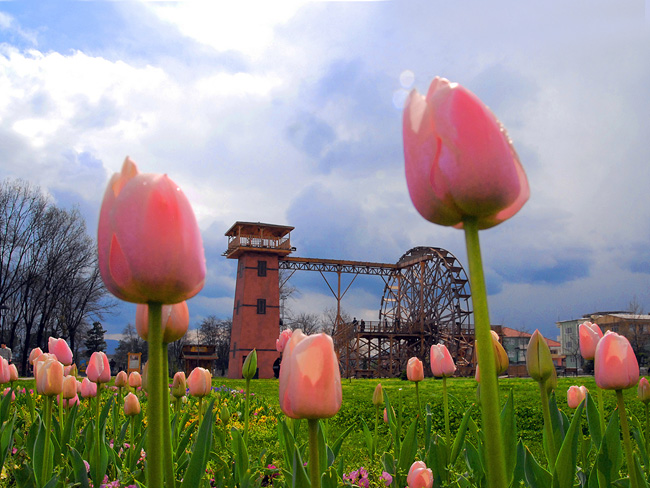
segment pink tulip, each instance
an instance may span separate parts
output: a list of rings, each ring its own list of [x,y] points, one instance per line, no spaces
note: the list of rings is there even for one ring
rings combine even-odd
[[[573,409],[577,408],[580,404],[585,398],[588,391],[585,386],[578,386],[574,385],[569,388],[567,392],[567,403],[569,407]]]
[[[124,412],[126,416],[132,416],[140,414],[141,408],[140,403],[138,398],[134,393],[130,393],[125,397],[124,404]]]
[[[639,380],[639,368],[636,356],[627,338],[616,333],[608,331],[598,343],[594,357],[595,375],[594,373],[596,383],[600,388],[605,389],[622,390],[636,385]]]
[[[185,301],[171,305],[164,305],[162,308],[162,324],[163,342],[168,344],[177,340],[184,336],[188,329],[189,325],[189,312],[187,303]],[[148,305],[144,304],[138,304],[136,310],[136,329],[140,337],[144,340],[148,340],[148,331],[149,327],[148,318]]]
[[[97,393],[97,384],[91,381],[87,378],[84,378],[81,383],[81,389],[80,393],[83,398],[96,397]]]
[[[165,175],[149,174],[140,174],[134,162],[127,157],[119,174],[114,174],[107,187],[100,212],[98,231],[98,259],[101,275],[108,290],[119,298],[129,302],[174,304],[190,298],[198,293],[204,285],[206,266],[201,236],[191,205],[179,187]]]
[[[77,380],[76,385],[77,394],[81,394],[82,382],[83,381]]]
[[[1,357],[0,358],[0,384],[2,384],[10,382],[11,377],[11,373],[8,362],[5,358]]]
[[[36,357],[33,363],[33,369],[35,379],[37,376],[38,369],[39,365],[50,359],[54,360],[58,360],[54,354],[44,353],[42,353]]]
[[[64,399],[69,399],[74,397],[77,393],[77,379],[73,376],[64,376],[63,383],[62,395]]]
[[[119,371],[115,378],[115,382],[114,385],[119,388],[125,387],[128,383],[128,379],[127,374],[125,371]]]
[[[110,367],[106,354],[102,352],[98,351],[92,353],[86,370],[86,374],[89,380],[96,383],[107,383],[111,380]]]
[[[638,387],[638,398],[644,403],[650,402],[650,384],[646,378],[642,377],[639,382]]]
[[[342,391],[338,361],[334,349],[332,338],[328,335],[323,333],[307,336],[299,329],[293,331],[292,335],[284,350],[280,371],[279,384],[279,395],[280,407],[287,416],[296,419],[305,418],[309,419],[326,418],[334,416],[340,409],[342,402]]]
[[[15,401],[16,397],[15,392],[9,387],[8,387],[3,390],[3,396],[5,396],[11,393],[11,400],[12,402]]]
[[[36,360],[39,356],[43,354],[43,351],[38,347],[31,350],[29,357],[29,363],[33,365]]]
[[[72,398],[66,399],[64,398],[63,402],[63,406],[66,408],[70,408],[79,403],[79,398],[77,394],[75,394]],[[60,402],[60,397],[58,397],[58,398]]]
[[[423,380],[424,378],[423,364],[421,360],[416,357],[413,357],[408,360],[406,371],[407,373],[407,377],[409,381],[418,382]]]
[[[10,364],[9,366],[10,378],[10,382],[16,381],[20,378],[19,377],[16,365],[15,364]]]
[[[430,356],[430,361],[432,373],[435,377],[448,377],[453,376],[456,370],[455,364],[446,346],[442,344],[431,345]]]
[[[413,89],[408,99],[403,114],[403,133],[406,175],[410,196],[418,212],[427,220],[441,225],[462,227],[463,221],[468,217],[476,218],[479,230],[492,227],[508,219],[518,212],[529,197],[529,184],[511,141],[504,128],[491,111],[470,91],[443,78],[435,77],[425,98]]]
[[[597,344],[603,336],[603,333],[598,325],[590,322],[585,322],[579,325],[579,341],[580,351],[583,358],[589,360],[593,360],[595,355]]]
[[[292,330],[288,329],[286,329],[281,332],[279,337],[276,341],[276,350],[281,353],[283,352],[286,346],[286,345],[290,339],[292,334]]]
[[[202,397],[208,395],[210,392],[212,387],[211,380],[212,377],[210,372],[206,369],[199,367],[195,367],[192,371],[187,379],[187,386],[188,386],[190,395],[197,397]]]
[[[383,415],[384,422],[387,423],[389,422],[388,411],[387,413],[387,408],[384,408]]]
[[[48,352],[55,355],[62,364],[69,367],[72,363],[72,352],[69,346],[65,340],[53,337],[49,337],[48,342]]]
[[[61,394],[63,389],[63,366],[57,359],[47,359],[47,360],[39,364],[36,379],[37,392],[42,395],[51,396],[55,396]]]
[[[139,372],[135,371],[131,372],[128,378],[128,383],[131,388],[137,388],[142,386],[142,378]]]
[[[176,372],[173,378],[172,389],[172,395],[176,398],[180,398],[186,395],[186,380],[185,373],[181,371],[182,372]]]
[[[407,476],[407,480],[408,488],[431,488],[433,485],[433,477],[431,469],[427,468],[425,463],[421,461],[415,461],[412,465]]]

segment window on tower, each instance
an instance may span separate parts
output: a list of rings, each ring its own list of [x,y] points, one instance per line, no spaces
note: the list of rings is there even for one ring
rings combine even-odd
[[[266,277],[267,275],[267,261],[263,260],[258,260],[257,265],[257,273],[259,277]]]
[[[266,299],[257,299],[257,314],[265,314],[266,312]]]

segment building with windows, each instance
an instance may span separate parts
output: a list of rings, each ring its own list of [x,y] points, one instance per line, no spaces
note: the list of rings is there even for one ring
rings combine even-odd
[[[526,363],[526,356],[528,344],[532,335],[527,332],[503,326],[493,326],[494,330],[499,334],[502,344],[508,355],[510,365],[507,372],[508,376],[527,376]],[[551,355],[556,368],[562,368],[564,364],[564,358],[561,353],[561,346],[560,342],[547,338],[545,338],[551,352]]]
[[[603,333],[611,330],[624,336],[629,340],[636,354],[640,365],[646,365],[650,356],[650,315],[633,313],[624,311],[610,311],[608,312],[597,312],[583,315],[581,318],[562,321],[556,323],[560,331],[561,353],[566,356],[566,364],[567,372],[580,372],[585,364],[580,352],[578,326],[586,320],[599,325]]]

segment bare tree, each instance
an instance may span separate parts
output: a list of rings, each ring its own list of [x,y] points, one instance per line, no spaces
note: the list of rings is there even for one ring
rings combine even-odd
[[[340,319],[341,320],[337,321],[337,307],[329,307],[324,310],[322,315],[323,331],[333,336],[334,336],[337,330],[337,324],[340,323],[346,324],[352,322],[352,318],[349,313],[342,309],[340,313]]]
[[[287,322],[288,327],[294,330],[301,329],[304,334],[308,335],[320,332],[324,328],[320,316],[316,314],[303,312],[289,318]]]
[[[128,353],[142,353],[141,359],[143,364],[146,363],[148,350],[146,341],[145,341],[139,337],[133,325],[129,323],[123,330],[122,333],[123,337],[119,342],[114,355],[114,359],[118,368],[125,370],[127,369]]]
[[[216,346],[215,352],[218,357],[216,364],[216,368],[221,369],[223,376],[228,367],[229,359],[230,339],[232,327],[232,319],[218,319],[216,316],[212,315],[203,319],[199,325],[199,337],[202,344]]]

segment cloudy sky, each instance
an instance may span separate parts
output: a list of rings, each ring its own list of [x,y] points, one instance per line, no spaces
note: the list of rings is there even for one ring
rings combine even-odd
[[[509,130],[531,183],[531,200],[511,221],[481,233],[492,322],[557,335],[555,322],[599,310],[626,309],[634,298],[650,312],[650,15],[645,1],[502,2],[461,1],[311,2],[295,0],[279,2],[0,2],[0,178],[23,178],[45,189],[59,205],[80,207],[94,236],[102,193],[109,178],[130,154],[142,172],[166,173],[181,186],[193,204],[203,234],[209,274],[205,289],[190,302],[193,326],[207,315],[231,316],[236,264],[220,256],[228,244],[223,233],[237,220],[293,225],[295,256],[393,262],[413,246],[428,245],[447,248],[466,266],[463,232],[426,223],[411,206],[404,177],[401,126],[401,105],[410,88],[425,92],[436,74],[462,83],[487,103]],[[319,273],[301,272],[291,279],[301,292],[289,305],[294,311],[320,313],[336,304]],[[376,320],[383,284],[379,278],[355,281],[342,304],[351,315]],[[104,323],[112,335],[133,319],[134,307],[126,305]]]

